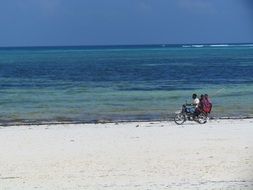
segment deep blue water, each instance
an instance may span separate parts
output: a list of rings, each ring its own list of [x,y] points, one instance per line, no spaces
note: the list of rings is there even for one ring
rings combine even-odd
[[[0,48],[0,122],[60,122],[64,121],[75,122],[88,122],[96,120],[137,120],[164,119],[168,113],[171,117],[186,100],[190,102],[191,93],[207,93],[211,96],[214,105],[213,116],[253,116],[253,44],[232,44],[220,46],[206,45],[202,46],[186,45],[113,46],[57,47]]]

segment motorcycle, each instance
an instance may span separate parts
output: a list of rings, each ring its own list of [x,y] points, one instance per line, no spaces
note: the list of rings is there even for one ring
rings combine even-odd
[[[203,111],[199,110],[197,114],[196,115],[195,107],[193,105],[189,104],[185,104],[181,106],[183,107],[182,108],[180,112],[176,114],[174,118],[174,122],[179,125],[181,125],[186,121],[194,121],[200,124],[205,124],[208,120],[208,113],[207,113]]]

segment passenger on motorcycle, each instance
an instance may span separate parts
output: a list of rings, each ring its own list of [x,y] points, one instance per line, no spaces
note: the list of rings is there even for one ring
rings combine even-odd
[[[202,112],[204,112],[206,114],[210,113],[212,108],[212,104],[210,99],[209,98],[207,94],[203,95],[201,95],[199,104],[198,105],[198,106],[195,111],[195,116],[197,116]]]

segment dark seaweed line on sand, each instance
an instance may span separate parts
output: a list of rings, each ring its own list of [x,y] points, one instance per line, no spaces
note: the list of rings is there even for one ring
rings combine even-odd
[[[8,121],[0,121],[0,127],[16,126],[20,126],[43,125],[52,125],[71,124],[108,124],[113,123],[117,124],[119,123],[123,123],[146,122],[162,122],[166,121],[170,122],[174,121],[174,118],[173,117],[169,117],[166,119],[150,119],[125,120],[101,120],[83,121],[22,121],[18,122]],[[253,117],[249,116],[229,117],[211,117],[208,119],[213,120],[234,120],[249,119],[253,119]]]

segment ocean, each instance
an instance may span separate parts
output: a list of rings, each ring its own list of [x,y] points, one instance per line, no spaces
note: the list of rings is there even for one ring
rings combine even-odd
[[[72,123],[106,121],[158,120],[164,120],[173,117],[174,113],[179,110],[186,101],[191,103],[191,95],[196,92],[198,95],[208,93],[213,103],[212,117],[253,117],[253,44],[206,44],[202,45],[180,44],[178,45],[139,45],[117,46],[88,46],[66,47],[18,47],[0,48],[0,124],[45,123],[57,123],[68,122]]]

